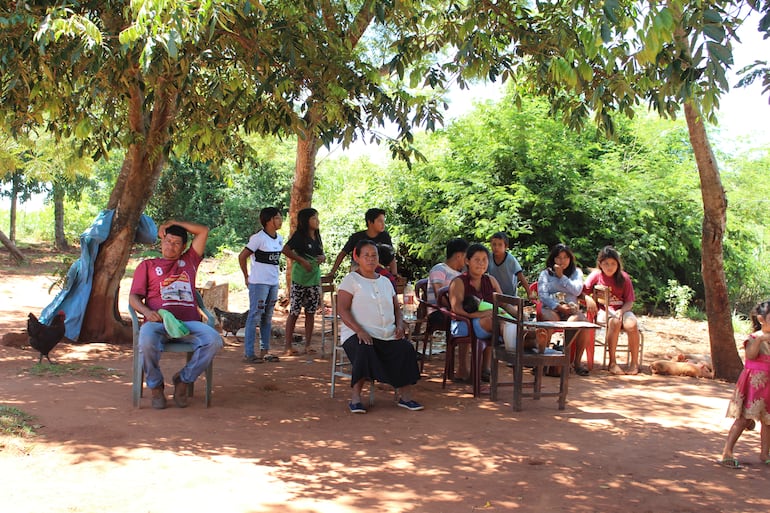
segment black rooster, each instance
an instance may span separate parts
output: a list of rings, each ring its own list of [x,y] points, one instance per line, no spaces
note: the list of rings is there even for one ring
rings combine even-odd
[[[222,328],[222,330],[226,337],[229,332],[236,336],[239,330],[245,327],[249,311],[241,313],[231,312],[224,311],[214,306],[214,312]]]
[[[50,326],[44,324],[39,321],[33,313],[30,312],[27,327],[30,346],[40,352],[39,364],[41,362],[44,355],[51,364],[49,353],[64,337],[65,331],[65,315],[63,311],[59,311],[52,320]]]

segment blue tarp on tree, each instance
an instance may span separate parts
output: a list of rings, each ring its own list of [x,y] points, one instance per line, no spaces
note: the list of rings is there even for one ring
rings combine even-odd
[[[105,241],[109,234],[114,213],[114,210],[104,210],[97,217],[91,226],[80,236],[81,248],[81,257],[73,263],[67,274],[64,286],[51,303],[44,308],[40,316],[40,321],[48,325],[58,311],[65,312],[65,336],[76,341],[80,332],[85,312],[89,299],[92,286],[94,265],[100,245]],[[146,215],[141,215],[134,242],[148,244],[154,243],[157,239],[157,227],[153,220]]]

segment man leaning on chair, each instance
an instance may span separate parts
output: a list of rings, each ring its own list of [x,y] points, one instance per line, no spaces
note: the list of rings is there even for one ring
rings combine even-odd
[[[194,349],[191,360],[173,376],[174,392],[173,396],[175,404],[182,408],[187,406],[187,389],[209,365],[218,351],[223,347],[223,342],[218,332],[200,320],[195,297],[196,272],[204,253],[209,228],[200,224],[183,221],[166,221],[157,229],[161,242],[161,257],[144,260],[136,267],[130,292],[129,303],[145,320],[140,330],[138,344],[148,388],[152,390],[152,408],[161,409],[166,407],[163,376],[159,366],[160,357],[164,343],[171,339],[164,326],[163,319],[157,310],[165,309],[184,324],[191,331],[184,339],[193,344]],[[194,237],[187,251],[188,231]]]

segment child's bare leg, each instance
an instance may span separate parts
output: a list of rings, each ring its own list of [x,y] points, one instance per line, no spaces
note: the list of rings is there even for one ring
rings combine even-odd
[[[627,334],[631,360],[628,366],[628,374],[639,374],[639,355],[640,335],[637,320],[633,313],[628,312],[624,315],[623,324],[623,330],[625,330]]]
[[[294,332],[296,323],[298,316],[290,313],[287,317],[285,331],[285,350],[286,354],[292,354],[293,350],[292,345]]]
[[[545,349],[549,346],[554,330],[538,329],[536,335],[538,352],[543,353]],[[554,311],[546,308],[543,308],[541,312],[541,318],[545,321],[559,321],[560,319],[559,315]]]
[[[609,358],[608,369],[609,372],[614,375],[624,374],[623,370],[618,366],[616,359],[616,352],[621,325],[619,319],[612,318],[607,320],[607,338]]]
[[[747,419],[741,417],[736,419],[731,427],[723,450],[722,457],[723,460],[733,458],[733,452],[737,441],[748,424]]]
[[[763,463],[770,464],[770,426],[764,423],[761,423],[761,450],[760,459]]]
[[[313,333],[314,325],[314,320],[315,314],[305,312],[305,340],[304,349],[306,354],[310,349],[311,341]]]

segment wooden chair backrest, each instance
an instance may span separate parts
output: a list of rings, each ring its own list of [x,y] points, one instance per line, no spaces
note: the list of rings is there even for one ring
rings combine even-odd
[[[517,326],[516,354],[523,354],[524,345],[523,341],[525,333],[523,324],[524,316],[524,300],[521,298],[497,293],[493,293],[493,317],[492,334],[493,340],[502,342],[502,331],[503,323],[515,322]],[[516,319],[512,321],[503,315],[502,311],[506,311]]]

